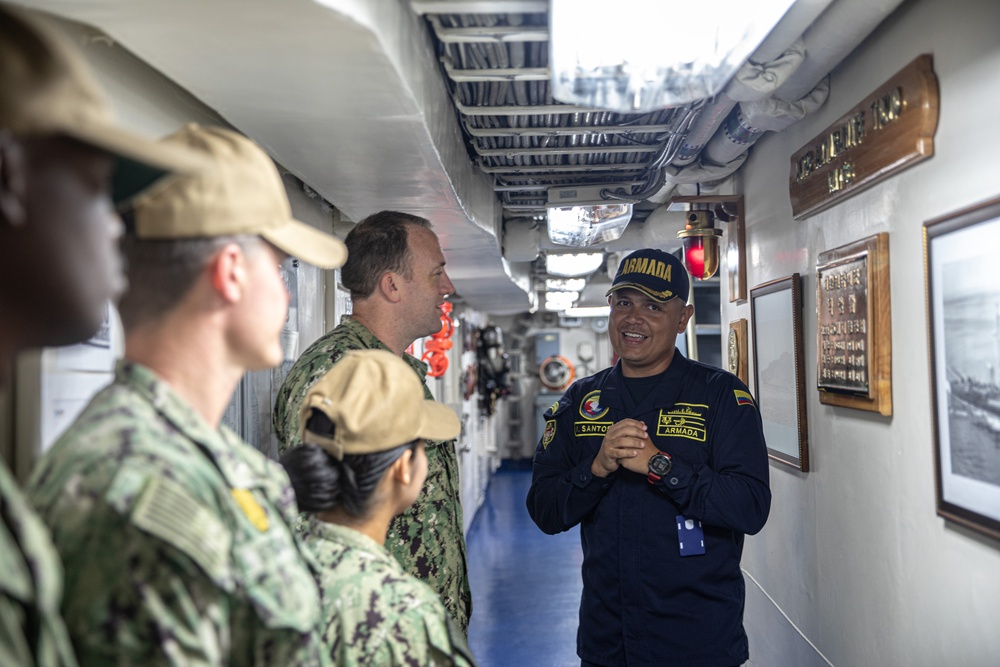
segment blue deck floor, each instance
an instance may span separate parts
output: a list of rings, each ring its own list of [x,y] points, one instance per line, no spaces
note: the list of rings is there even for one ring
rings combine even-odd
[[[505,464],[491,479],[484,503],[475,517],[468,536],[468,556],[473,608],[469,632],[470,646],[481,667],[542,666],[547,667],[580,666],[576,653],[576,633],[582,584],[580,575],[582,558],[578,529],[554,536],[544,535],[534,524],[526,512],[525,500],[530,483],[530,471]]]

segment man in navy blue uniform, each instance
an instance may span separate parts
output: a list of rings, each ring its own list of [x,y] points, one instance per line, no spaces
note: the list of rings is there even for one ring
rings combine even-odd
[[[534,457],[533,478],[527,501],[528,511],[541,530],[552,535],[580,524],[583,553],[583,591],[576,649],[585,666],[633,666],[734,667],[749,659],[748,642],[742,623],[745,588],[740,566],[744,535],[758,533],[766,522],[770,505],[767,453],[758,410],[745,385],[732,374],[685,358],[675,348],[676,336],[685,330],[694,308],[686,303],[690,283],[682,263],[672,255],[653,248],[630,253],[621,263],[608,295],[611,308],[608,336],[621,361],[613,367],[576,382],[546,414],[546,427]]]

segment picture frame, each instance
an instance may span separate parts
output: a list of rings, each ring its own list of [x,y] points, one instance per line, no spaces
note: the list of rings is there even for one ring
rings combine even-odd
[[[925,222],[923,232],[932,426],[935,468],[936,513],[946,519],[1000,540],[1000,268],[995,257],[1000,241],[1000,197]]]
[[[750,293],[754,368],[754,392],[761,415],[769,458],[804,472],[809,472],[809,462],[805,401],[804,359],[801,302],[801,277],[796,274],[766,282],[753,288]]]

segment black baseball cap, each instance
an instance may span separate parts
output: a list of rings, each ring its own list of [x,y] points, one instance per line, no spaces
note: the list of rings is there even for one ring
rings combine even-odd
[[[666,302],[679,296],[686,304],[689,292],[689,278],[681,260],[672,254],[653,248],[646,248],[631,253],[622,260],[607,296],[618,290],[628,288],[637,290],[659,302]]]

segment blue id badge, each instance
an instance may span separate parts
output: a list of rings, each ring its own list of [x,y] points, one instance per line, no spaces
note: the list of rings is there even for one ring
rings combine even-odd
[[[701,520],[687,518],[683,515],[677,515],[676,518],[680,551],[680,557],[702,555],[705,553],[704,536]]]

